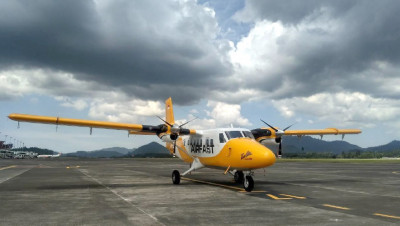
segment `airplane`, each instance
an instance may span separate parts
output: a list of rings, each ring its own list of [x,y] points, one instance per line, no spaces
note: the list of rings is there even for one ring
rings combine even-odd
[[[219,128],[203,130],[199,130],[184,128],[184,126],[192,121],[188,121],[180,125],[175,122],[171,97],[165,101],[165,119],[158,117],[165,123],[158,125],[147,125],[76,119],[12,113],[8,117],[11,119],[20,122],[41,123],[48,124],[89,127],[91,135],[93,128],[97,128],[121,130],[127,130],[129,134],[142,135],[157,135],[160,139],[166,143],[166,147],[172,155],[176,156],[185,162],[190,164],[190,168],[181,174],[178,170],[173,170],[172,175],[172,182],[177,185],[180,184],[181,178],[191,172],[205,167],[222,170],[227,174],[228,172],[234,176],[234,180],[238,183],[243,183],[243,187],[247,192],[251,192],[254,187],[254,179],[253,181],[254,170],[268,167],[272,165],[276,162],[276,156],[267,146],[272,144],[281,146],[281,138],[285,135],[296,135],[301,136],[309,134],[317,135],[334,134],[354,134],[361,133],[359,129],[341,130],[336,129],[312,130],[288,130],[289,126],[283,130],[274,127],[267,124],[270,128],[260,128],[252,130],[244,128]]]
[[[37,158],[56,158],[61,156],[61,153],[56,154],[58,155],[38,155]]]

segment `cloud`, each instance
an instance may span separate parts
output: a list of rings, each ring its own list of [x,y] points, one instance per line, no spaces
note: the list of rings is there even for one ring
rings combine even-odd
[[[359,126],[363,128],[368,127],[374,127],[378,123],[388,123],[397,119],[400,112],[400,101],[386,98],[377,98],[361,93],[340,92],[335,94],[323,93],[316,94],[308,97],[300,97],[288,98],[271,102],[285,117],[293,117],[299,114],[311,115],[317,117],[319,121],[330,121],[335,124],[342,126]]]
[[[399,82],[400,60],[400,3],[396,1],[315,1],[245,1],[244,9],[234,14],[243,4],[237,1],[229,4],[225,11],[222,3],[189,0],[143,1],[110,1],[106,0],[57,2],[48,0],[33,3],[26,0],[0,1],[0,100],[9,100],[32,94],[41,94],[59,98],[61,104],[78,110],[87,109],[91,118],[117,120],[134,120],[161,113],[161,101],[170,95],[176,105],[193,105],[204,99],[208,100],[209,114],[203,124],[219,126],[232,123],[241,126],[249,125],[249,121],[240,114],[240,103],[257,99],[266,99],[284,104],[275,105],[285,116],[292,117],[301,112],[323,118],[329,114],[311,107],[314,99],[319,103],[331,103],[328,108],[337,105],[339,110],[335,111],[338,118],[344,118],[350,123],[357,123],[361,120],[389,122],[399,107],[397,100],[400,96]],[[386,109],[388,113],[376,112],[375,108],[369,109],[367,103]],[[315,110],[309,111],[298,106],[291,106],[298,101]],[[375,116],[364,115],[353,105],[370,113]],[[349,97],[354,99],[345,106],[341,106]]]
[[[44,69],[72,74],[79,81],[90,82],[95,81],[99,84],[105,85],[123,90],[126,94],[146,99],[157,100],[166,96],[173,96],[176,103],[192,103],[201,99],[202,95],[192,95],[203,90],[211,90],[224,85],[216,82],[219,78],[230,75],[230,64],[227,54],[229,43],[225,40],[217,39],[219,28],[213,9],[198,4],[194,1],[109,1],[105,0],[91,1],[69,1],[65,2],[43,1],[33,3],[21,0],[22,1],[1,1],[0,6],[0,39],[0,64],[4,71],[16,66],[26,69]],[[178,87],[187,87],[178,91]]]
[[[190,123],[189,127],[195,129],[209,129],[214,128],[229,127],[232,125],[236,127],[246,127],[252,125],[248,119],[241,115],[241,106],[237,104],[230,104],[222,102],[216,101],[208,101],[207,107],[211,109],[205,111],[207,118],[201,118],[197,119]],[[177,120],[177,124],[181,124],[187,121],[196,117],[196,116],[191,113],[187,116],[188,120]]]

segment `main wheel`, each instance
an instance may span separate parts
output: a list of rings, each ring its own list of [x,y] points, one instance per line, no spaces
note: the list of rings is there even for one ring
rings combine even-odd
[[[242,183],[244,179],[244,175],[242,171],[236,171],[234,175],[234,179],[236,183]]]
[[[180,174],[178,170],[174,170],[172,173],[172,180],[173,184],[180,184]]]
[[[243,184],[244,185],[244,189],[248,192],[251,192],[253,190],[254,186],[254,181],[252,177],[250,176],[246,176]]]

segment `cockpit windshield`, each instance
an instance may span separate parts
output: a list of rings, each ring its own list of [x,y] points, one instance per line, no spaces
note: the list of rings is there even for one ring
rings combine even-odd
[[[249,131],[242,131],[244,135],[244,136],[249,138],[254,139],[254,138],[253,134]]]
[[[225,132],[229,140],[232,139],[236,138],[243,137],[242,133],[239,131],[227,131]]]

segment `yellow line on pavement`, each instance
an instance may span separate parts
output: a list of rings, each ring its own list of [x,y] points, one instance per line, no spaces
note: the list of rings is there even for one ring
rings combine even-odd
[[[323,204],[323,206],[328,207],[339,209],[346,210],[350,210],[350,208],[339,206],[332,205],[328,204]]]
[[[387,214],[374,213],[373,215],[384,217],[396,219],[400,219],[400,216],[386,215]]]
[[[3,170],[11,168],[15,168],[17,166],[15,165],[10,165],[12,166],[8,166],[6,167],[0,168],[0,170]]]
[[[298,199],[306,199],[306,197],[298,196],[291,195],[285,194],[281,194],[279,195],[284,196]]]
[[[286,197],[282,198],[278,197],[271,194],[268,194],[266,195],[273,199],[278,200],[289,200],[293,198],[291,198]]]
[[[213,185],[217,186],[224,187],[237,190],[242,191],[244,191],[244,189],[232,186],[231,186],[220,184],[215,183],[211,182],[204,181],[193,179],[188,178],[184,177],[181,178],[184,180],[190,181],[206,184]]]

